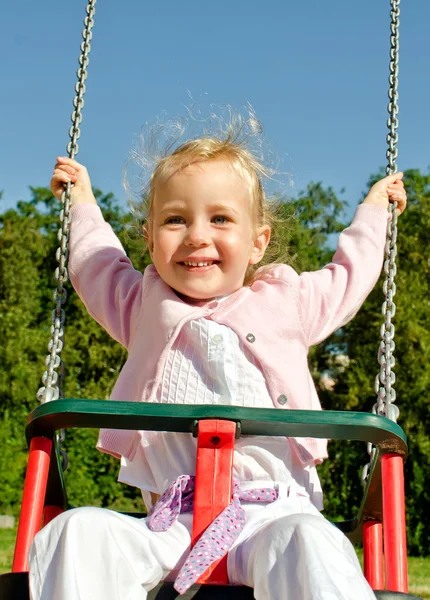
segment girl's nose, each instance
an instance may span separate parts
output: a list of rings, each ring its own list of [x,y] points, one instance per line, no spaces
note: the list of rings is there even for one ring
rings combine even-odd
[[[206,228],[202,226],[196,224],[188,227],[186,236],[184,242],[186,246],[195,247],[207,247],[211,243],[209,234]]]

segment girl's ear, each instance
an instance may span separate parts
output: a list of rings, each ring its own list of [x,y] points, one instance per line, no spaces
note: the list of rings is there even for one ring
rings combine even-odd
[[[152,260],[152,242],[149,234],[148,225],[146,222],[142,227],[143,234],[146,245]]]
[[[264,225],[258,229],[257,232],[256,238],[254,239],[254,243],[249,261],[250,265],[259,263],[262,259],[264,255],[270,240],[271,233],[271,229],[269,225]]]

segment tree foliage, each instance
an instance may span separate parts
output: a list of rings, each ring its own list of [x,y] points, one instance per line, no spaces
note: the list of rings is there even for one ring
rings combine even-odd
[[[57,203],[46,188],[31,188],[32,199],[0,214],[0,413],[0,490],[0,512],[18,512],[26,459],[26,450],[23,432],[28,412],[38,404],[35,397],[44,367],[53,301],[57,216]],[[427,370],[430,348],[428,301],[430,200],[430,176],[411,169],[405,177],[410,206],[399,222],[399,269],[397,278],[396,351],[397,394],[401,415],[400,422],[409,437],[410,456],[406,466],[410,547],[414,553],[430,553],[429,503],[430,457],[429,375]],[[376,360],[381,314],[382,292],[379,283],[353,321],[310,352],[309,360],[323,406],[328,409],[370,410],[375,401],[373,382],[379,367]],[[312,183],[295,199],[279,204],[277,234],[281,246],[288,247],[289,259],[298,270],[316,270],[330,259],[336,235],[344,227],[346,203],[322,183]],[[107,398],[126,358],[124,349],[116,343],[91,319],[76,294],[70,294],[66,310],[66,343],[63,355],[67,374],[64,387],[65,397]],[[67,481],[71,501],[77,504],[92,504],[127,510],[140,504],[138,491],[116,483],[117,460],[94,450],[97,432],[82,430],[67,433],[67,445],[71,466]],[[327,513],[338,518],[348,517],[361,499],[360,470],[368,458],[362,444],[330,443],[330,459],[319,469],[326,495]],[[143,254],[139,228],[130,215],[121,210],[112,195],[96,191],[97,200],[106,217],[120,237],[136,267],[143,270],[150,260],[147,254]]]

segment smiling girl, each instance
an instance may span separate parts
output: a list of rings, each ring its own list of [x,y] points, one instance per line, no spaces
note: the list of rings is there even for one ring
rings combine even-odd
[[[143,274],[134,269],[96,204],[87,170],[74,160],[58,157],[51,183],[53,194],[60,199],[66,181],[74,183],[70,248],[70,274],[73,285],[93,317],[128,350],[128,359],[113,390],[112,399],[183,404],[220,404],[289,409],[320,409],[320,405],[307,363],[307,351],[352,318],[376,282],[382,266],[389,199],[397,201],[400,214],[407,204],[401,172],[378,181],[356,212],[351,225],[341,235],[332,262],[319,271],[298,274],[288,265],[277,264],[255,271],[270,242],[270,210],[260,181],[266,170],[244,145],[229,139],[202,138],[186,143],[158,162],[151,179],[144,233],[153,263]],[[326,440],[241,437],[235,447],[234,474],[245,515],[245,524],[228,551],[229,582],[253,587],[255,599],[358,600],[374,598],[348,540],[321,515],[322,493],[315,466],[327,457]],[[37,535],[31,552],[30,582],[32,600],[143,600],[163,577],[177,577],[175,587],[182,594],[194,580],[186,560],[190,547],[191,513],[185,512],[161,532],[152,517],[139,520],[102,509],[80,508],[60,515]],[[153,517],[173,509],[166,499],[195,473],[195,441],[190,434],[101,430],[98,448],[121,459],[120,480],[140,488]],[[152,506],[151,494],[166,493],[162,499]],[[266,495],[257,501],[255,491],[263,489]]]

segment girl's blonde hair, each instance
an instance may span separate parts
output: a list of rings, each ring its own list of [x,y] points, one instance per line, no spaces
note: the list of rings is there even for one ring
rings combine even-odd
[[[261,126],[252,114],[251,119],[245,121],[241,118],[232,119],[226,131],[222,132],[220,136],[206,135],[185,142],[179,145],[172,151],[171,144],[164,156],[157,158],[139,212],[145,214],[144,232],[147,245],[150,247],[154,203],[158,184],[164,183],[173,175],[194,163],[221,160],[227,161],[244,180],[248,182],[251,200],[251,208],[255,230],[264,225],[269,225],[273,232],[273,227],[279,220],[276,213],[280,202],[268,201],[263,187],[262,180],[272,178],[274,172],[263,164],[262,160],[257,158],[256,154],[250,150],[248,142],[251,135],[261,135]],[[279,249],[276,239],[272,240],[266,252],[263,263],[267,263],[267,259],[277,262],[280,260]],[[255,271],[259,265],[250,265],[246,273],[244,285],[251,285],[256,278]]]

